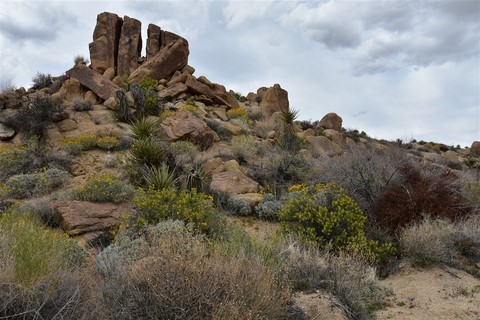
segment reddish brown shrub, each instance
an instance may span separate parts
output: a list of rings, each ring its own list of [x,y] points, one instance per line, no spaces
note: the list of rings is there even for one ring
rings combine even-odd
[[[375,215],[379,224],[390,232],[393,233],[417,221],[422,220],[424,216],[453,219],[465,215],[472,210],[464,204],[464,200],[459,191],[456,184],[458,177],[454,172],[448,169],[428,168],[421,168],[411,163],[408,163],[399,168],[400,177],[395,182],[389,185],[383,194],[379,196],[375,204]]]

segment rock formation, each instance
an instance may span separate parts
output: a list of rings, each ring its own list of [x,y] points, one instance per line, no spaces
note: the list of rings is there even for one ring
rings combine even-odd
[[[130,75],[134,70],[138,68],[138,62],[141,56],[142,45],[141,28],[141,21],[125,16],[123,20],[123,24],[121,30],[121,34],[118,47],[117,68],[117,75]]]
[[[268,88],[262,88],[258,89],[257,94],[261,99],[260,107],[267,113],[271,115],[272,114],[279,111],[281,112],[285,112],[289,110],[289,106],[288,93],[287,91],[281,88],[279,84],[276,84],[272,87]]]
[[[116,68],[117,64],[118,48],[122,24],[122,19],[113,13],[104,12],[97,16],[97,23],[93,35],[93,41],[89,45],[91,65],[92,69],[102,74],[106,70],[109,68]]]
[[[164,30],[153,24],[149,24],[147,32],[148,37],[146,46],[147,58],[141,58],[142,41],[141,32],[141,21],[126,16],[122,19],[113,13],[103,12],[97,16],[97,22],[93,35],[93,41],[89,46],[90,51],[91,69],[103,75],[109,68],[114,70],[113,76],[131,76],[131,81],[138,82],[147,77],[151,77],[157,80],[164,79],[186,66],[188,59],[188,42],[178,35]],[[109,79],[114,79],[109,72]]]

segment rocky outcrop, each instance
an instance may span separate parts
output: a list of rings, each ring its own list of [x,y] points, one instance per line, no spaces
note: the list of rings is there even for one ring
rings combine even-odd
[[[91,68],[102,75],[108,69],[114,70],[114,74],[108,73],[110,81],[116,75],[129,75],[136,74],[130,79],[137,84],[146,77],[151,77],[157,80],[164,79],[171,75],[174,71],[179,70],[187,66],[188,54],[188,41],[178,35],[164,30],[153,24],[149,24],[147,32],[148,37],[146,47],[147,59],[141,57],[142,41],[140,21],[125,15],[123,19],[113,13],[105,12],[98,15],[93,37],[93,41],[89,46],[90,52]]]
[[[131,74],[128,80],[133,83],[139,83],[143,78],[150,77],[157,80],[165,79],[171,75],[177,70],[181,69],[187,65],[189,52],[187,40],[180,38],[162,48],[161,48],[159,52],[144,63]]]
[[[108,100],[110,97],[113,97],[115,93],[119,88],[117,85],[107,78],[101,75],[85,66],[76,66],[66,72],[69,77],[77,79],[82,85],[93,91],[96,95],[104,100]]]
[[[322,136],[308,136],[304,138],[306,139],[306,141],[310,144],[313,151],[314,152],[321,155],[325,155],[332,156],[339,155],[343,153],[343,149],[338,145],[335,143],[331,141],[326,137]]]
[[[122,19],[113,13],[103,12],[97,16],[97,21],[93,35],[93,41],[89,45],[91,66],[93,70],[101,74],[109,68],[116,68],[117,64],[118,47],[122,24]]]
[[[141,56],[142,45],[141,28],[141,21],[125,16],[123,20],[123,25],[122,25],[118,48],[117,67],[117,75],[130,75],[139,66],[138,62]]]
[[[166,31],[162,30],[159,26],[153,24],[149,24],[147,31],[147,37],[148,35],[147,43],[146,47],[147,59],[148,60],[156,55],[160,50],[160,49],[181,38],[181,37],[173,33]]]
[[[288,92],[281,88],[279,84],[275,84],[274,86],[267,89],[261,87],[257,92],[261,99],[260,106],[265,112],[271,115],[272,114],[279,111],[282,112],[288,112],[289,108]]]
[[[480,141],[474,141],[472,144],[470,149],[470,153],[471,155],[480,157]]]
[[[180,110],[170,117],[166,119],[160,124],[159,137],[161,139],[167,141],[189,140],[199,145],[204,150],[208,148],[216,141],[220,140],[217,134],[202,121],[194,116],[189,112],[185,110]]]
[[[317,126],[317,128],[330,129],[338,131],[341,131],[343,119],[335,113],[328,113],[321,119]]]

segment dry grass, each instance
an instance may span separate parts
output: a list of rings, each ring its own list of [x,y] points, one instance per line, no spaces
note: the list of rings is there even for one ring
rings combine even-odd
[[[431,265],[435,263],[443,263],[457,266],[461,263],[462,257],[471,258],[480,258],[480,215],[477,214],[454,222],[448,220],[427,218],[420,222],[405,228],[399,236],[399,243],[402,251],[405,256],[416,265],[423,266]]]

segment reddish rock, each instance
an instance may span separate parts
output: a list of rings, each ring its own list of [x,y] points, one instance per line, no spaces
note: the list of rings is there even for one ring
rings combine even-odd
[[[173,98],[179,96],[179,95],[188,91],[188,89],[186,85],[180,82],[175,84],[174,84],[169,87],[162,90],[158,93],[158,97],[161,98],[165,98],[169,97]]]
[[[321,119],[316,128],[320,127],[324,129],[332,129],[337,131],[341,131],[343,119],[335,113],[328,113]]]
[[[139,20],[124,16],[120,39],[119,39],[117,63],[117,75],[123,75],[125,74],[130,75],[134,70],[138,68],[138,60],[141,55],[142,46],[141,27],[141,23]]]
[[[194,77],[190,76],[186,80],[185,84],[192,93],[200,95],[203,95],[207,97],[213,97],[214,93],[214,92],[210,87],[205,84],[201,82],[196,80]]]
[[[158,53],[160,49],[161,29],[160,27],[154,24],[149,24],[147,30],[147,40],[146,49],[147,61]]]
[[[470,149],[470,153],[471,155],[480,157],[480,141],[474,141],[472,144]]]
[[[121,216],[125,214],[125,209],[120,205],[105,203],[101,204],[82,201],[58,201],[53,204],[60,216],[60,226],[69,236],[77,236],[100,231],[108,231],[117,224],[121,222]]]
[[[115,91],[120,89],[116,84],[107,78],[103,76],[85,66],[76,66],[66,72],[69,77],[77,79],[82,85],[93,91],[96,95],[104,100],[106,100],[115,95]]]
[[[115,14],[106,12],[103,12],[97,16],[97,21],[93,35],[93,42],[89,43],[90,59],[92,69],[102,74],[109,68],[116,68],[116,64],[118,51],[118,45],[120,37],[122,23],[122,19]]]
[[[150,77],[156,80],[166,79],[176,71],[181,69],[187,64],[189,51],[187,41],[181,38],[179,38],[170,44],[160,49],[159,52],[148,60],[131,74],[129,80],[134,83],[138,83],[147,77]]]
[[[242,172],[238,164],[235,160],[231,160],[226,162],[221,165],[222,171],[220,172],[213,173],[212,177],[212,181],[210,185],[211,191],[220,193],[235,194],[242,194],[257,193],[259,190],[259,184],[255,181],[251,179]]]
[[[164,120],[160,125],[159,135],[160,139],[167,141],[171,141],[186,140],[191,141],[199,145],[204,150],[211,146],[216,141],[220,140],[217,134],[202,121],[186,110],[181,110]]]
[[[265,90],[261,90],[261,87],[256,93],[261,96],[262,100],[261,99],[260,107],[268,113],[272,114],[279,111],[282,112],[288,112],[289,108],[288,92],[281,88],[279,84],[275,84],[274,86],[269,88]]]

